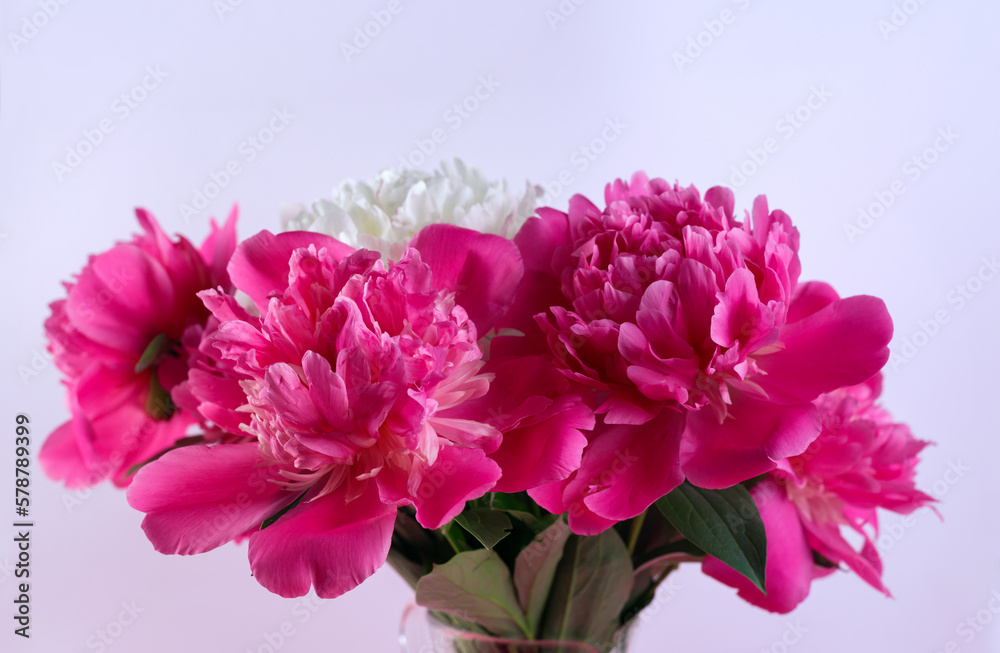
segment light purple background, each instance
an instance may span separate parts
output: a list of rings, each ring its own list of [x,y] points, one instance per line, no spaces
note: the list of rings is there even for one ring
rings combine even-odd
[[[0,459],[0,515],[12,517],[14,415],[24,411],[33,419],[35,452],[46,434],[67,418],[58,373],[44,358],[43,321],[66,280],[94,254],[135,232],[134,206],[150,208],[168,231],[203,239],[209,215],[224,216],[233,201],[241,203],[240,235],[278,226],[279,206],[288,201],[313,202],[345,177],[367,178],[409,154],[438,127],[446,133],[424,167],[457,156],[515,184],[551,182],[568,170],[574,181],[550,199],[558,207],[577,191],[599,200],[606,182],[640,169],[702,189],[725,180],[770,138],[777,147],[737,190],[737,206],[747,209],[758,192],[791,215],[802,234],[803,277],[830,280],[844,295],[867,293],[885,298],[896,324],[893,353],[910,357],[887,373],[885,402],[919,436],[939,443],[926,451],[919,475],[921,487],[940,496],[943,523],[927,510],[907,522],[886,514],[881,542],[892,601],[846,572],[816,583],[807,602],[789,617],[755,610],[694,568],[682,570],[643,619],[634,651],[779,653],[802,630],[793,652],[893,651],[939,653],[952,641],[960,652],[1000,651],[1000,624],[991,623],[977,632],[956,629],[968,617],[992,620],[991,593],[1000,589],[997,464],[998,286],[992,279],[971,286],[979,291],[959,307],[958,292],[1000,248],[996,203],[1000,55],[996,35],[1000,9],[994,2],[857,0],[822,6],[788,0],[719,0],[704,3],[587,1],[557,24],[558,0],[475,3],[400,0],[401,12],[349,62],[341,49],[388,2],[243,2],[221,16],[213,2],[68,2],[23,44],[11,42],[46,2],[4,0],[0,6],[0,263],[5,315],[2,328]],[[286,620],[295,628],[276,650],[293,652],[394,651],[397,621],[411,594],[388,567],[350,594],[311,611],[300,602],[270,595],[250,577],[244,547],[230,546],[192,559],[155,554],[120,491],[66,492],[33,467],[32,639],[13,637],[13,532],[0,526],[0,650],[50,652],[98,651],[96,634],[118,619],[124,601],[143,610],[107,651],[264,651]],[[206,209],[186,222],[179,208],[233,158],[242,170]],[[114,128],[82,163],[59,181],[53,163],[106,118]],[[906,188],[852,243],[844,229],[897,178]],[[293,117],[287,127],[249,163],[240,144],[267,126],[273,111],[287,108]],[[474,92],[482,76],[500,84],[455,130],[444,113]],[[127,117],[115,102],[157,67],[167,75]],[[905,167],[948,129],[958,135],[917,180]],[[625,128],[584,170],[580,154],[616,118]],[[697,57],[679,67],[674,57],[700,38],[705,45]],[[911,352],[904,341],[939,326]],[[801,110],[816,88],[831,96]],[[800,128],[779,120],[799,109]],[[885,32],[896,6],[899,30]]]

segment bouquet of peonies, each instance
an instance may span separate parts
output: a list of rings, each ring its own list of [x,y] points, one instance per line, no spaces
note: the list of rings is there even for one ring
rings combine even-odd
[[[799,235],[788,216],[759,197],[740,221],[731,190],[716,186],[705,193],[640,174],[607,185],[603,208],[577,194],[564,209],[534,207],[541,190],[529,184],[520,195],[457,162],[436,174],[385,171],[370,183],[349,182],[311,208],[286,207],[281,233],[264,231],[237,243],[234,213],[199,246],[166,236],[150,213],[137,211],[142,233],[91,259],[45,322],[50,348],[65,379],[71,418],[49,437],[40,455],[47,474],[73,488],[110,480],[125,488],[130,505],[146,514],[142,528],[158,552],[196,555],[231,541],[247,540],[250,566],[258,583],[281,596],[337,597],[357,586],[387,561],[415,588],[416,602],[455,635],[454,651],[624,650],[628,627],[677,565],[690,561],[758,607],[789,612],[807,596],[812,580],[844,566],[887,595],[874,538],[878,507],[905,514],[933,500],[914,486],[916,458],[925,445],[877,404],[893,325],[882,301],[870,296],[841,297],[825,282],[800,282]]]

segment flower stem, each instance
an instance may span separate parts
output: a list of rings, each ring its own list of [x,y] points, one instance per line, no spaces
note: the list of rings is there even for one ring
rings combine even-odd
[[[451,534],[449,527],[450,523],[449,523],[439,529],[439,530],[451,546],[456,554],[461,553],[463,550],[454,539]]]
[[[646,511],[643,511],[640,515],[633,519],[631,526],[627,549],[630,557],[633,555],[640,533],[646,517]]]

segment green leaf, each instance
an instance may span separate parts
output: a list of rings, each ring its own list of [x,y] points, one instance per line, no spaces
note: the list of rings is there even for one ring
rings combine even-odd
[[[454,521],[471,534],[487,549],[492,550],[498,542],[505,538],[511,531],[513,527],[508,516],[503,512],[486,508],[475,508],[463,512],[454,518]]]
[[[567,541],[553,581],[542,625],[540,638],[557,640],[585,642],[602,650],[610,650],[612,638],[621,624],[619,616],[630,594],[633,580],[633,569],[625,544],[614,528],[596,536],[571,536]]]
[[[740,485],[720,490],[705,490],[686,482],[656,502],[657,507],[678,531],[706,553],[717,558],[747,578],[763,591],[766,559],[766,535],[759,513],[748,491]]]
[[[495,636],[516,638],[531,637],[523,611],[518,603],[509,569],[495,552],[484,549],[478,549],[457,554],[445,564],[435,566],[431,572],[418,581],[416,591],[416,602],[428,609],[448,614],[464,621],[476,623]]]
[[[162,333],[152,339],[136,364],[134,370],[136,374],[143,372],[155,363],[169,343],[166,334]]]
[[[569,526],[564,521],[559,520],[536,537],[517,557],[514,569],[514,583],[523,609],[526,615],[529,627],[533,633],[537,634],[559,562],[562,558],[565,545],[571,533]]]
[[[546,514],[540,517],[531,513],[515,510],[505,509],[504,512],[510,517],[520,522],[535,533],[540,533],[553,524],[558,519],[558,515]]]

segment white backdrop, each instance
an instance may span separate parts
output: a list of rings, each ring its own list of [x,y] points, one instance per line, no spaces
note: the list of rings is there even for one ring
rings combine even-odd
[[[403,158],[430,168],[455,155],[519,186],[527,179],[545,184],[556,207],[577,191],[599,200],[605,183],[639,169],[704,189],[721,181],[737,187],[737,207],[749,207],[758,192],[789,213],[802,233],[803,278],[827,279],[845,295],[865,293],[884,297],[896,324],[894,369],[887,370],[885,402],[919,437],[938,442],[924,453],[919,485],[940,498],[943,522],[926,510],[905,521],[887,514],[880,543],[891,600],[845,572],[816,583],[807,602],[790,616],[774,616],[751,607],[694,568],[678,573],[639,626],[635,652],[1000,652],[993,593],[1000,590],[997,392],[999,287],[985,263],[1000,254],[1000,228],[992,198],[997,185],[1000,5],[987,1],[855,0],[823,5],[787,0],[716,0],[701,3],[553,0],[489,3],[368,0],[356,2],[229,0],[163,3],[2,0],[0,8],[0,264],[5,315],[2,325],[0,447],[0,651],[314,652],[395,651],[395,626],[410,593],[388,567],[338,601],[290,601],[271,595],[250,578],[245,548],[232,546],[190,559],[155,554],[120,491],[67,492],[33,468],[32,638],[13,636],[15,534],[12,528],[14,414],[29,414],[35,443],[68,417],[58,376],[43,355],[46,306],[92,254],[135,232],[134,206],[150,208],[168,231],[203,239],[209,218],[240,202],[242,237],[277,225],[282,202],[317,200],[345,177],[366,178]],[[199,192],[216,195],[201,207]]]

